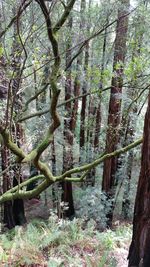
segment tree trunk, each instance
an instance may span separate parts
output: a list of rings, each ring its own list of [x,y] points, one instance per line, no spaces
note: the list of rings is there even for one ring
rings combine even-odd
[[[127,89],[127,98],[129,103],[130,104],[124,107],[122,122],[121,137],[121,146],[124,147],[134,142],[134,138],[136,129],[137,113],[137,104],[133,102],[137,92],[136,89],[132,89],[137,87],[136,86],[135,82],[133,88],[131,88]],[[121,178],[122,167],[123,169],[125,165],[125,174],[123,171],[122,184],[124,179],[125,181],[125,186],[123,198],[122,209],[122,214],[124,218],[124,219],[128,219],[130,216],[129,209],[130,211],[130,188],[131,178],[132,168],[134,156],[133,151],[130,151],[126,158],[122,155],[123,156],[118,159],[118,162],[116,174],[116,187],[119,179],[119,175]],[[129,112],[128,110],[129,106],[132,103],[132,106]],[[126,160],[127,164],[124,164]]]
[[[86,115],[87,97],[86,95],[82,97],[81,113],[80,116],[80,161],[82,164],[85,160],[85,148],[86,136],[86,132],[85,127],[86,127],[85,123]],[[84,71],[84,80],[82,88],[82,93],[85,94],[87,93],[87,71],[89,63],[89,44],[87,44],[85,50],[85,54]]]
[[[150,265],[150,222],[149,218],[150,212],[150,92],[149,94],[147,113],[146,111],[144,130],[143,142],[142,151],[141,168],[136,197],[134,213],[133,228],[133,232],[132,241],[130,247],[128,259],[129,259],[129,267],[139,267],[137,266],[149,267]]]
[[[55,177],[56,175],[56,160],[55,145],[55,140],[53,137],[53,141],[51,145],[51,157],[52,173]],[[58,185],[54,183],[52,186],[52,194],[53,208],[57,208],[57,212],[59,208],[58,207],[58,200],[59,202],[58,193]]]
[[[86,144],[87,142],[86,148],[87,146],[86,153],[86,162],[88,163],[92,162],[93,159],[94,161],[94,135],[95,113],[95,108],[94,104],[95,102],[95,98],[92,96],[90,96],[89,100],[88,115],[87,132],[87,137]],[[85,186],[94,186],[95,184],[95,168],[92,168],[88,173],[86,177],[86,179],[84,183]]]
[[[125,16],[127,12],[129,4],[129,0],[122,0],[121,5],[118,11],[118,18],[116,31],[116,35],[114,53],[114,57],[113,68],[114,76],[112,77],[111,92],[109,105],[108,124],[108,128],[106,138],[106,153],[110,153],[116,150],[117,148],[119,137],[119,130],[121,114],[122,87],[123,85],[123,71],[126,52],[126,43],[128,24],[128,16]],[[114,190],[114,186],[117,164],[117,158],[113,156],[113,158],[105,160],[104,165],[103,173],[102,190],[107,194],[108,200],[112,202],[112,207],[111,211],[107,215],[107,226],[111,228],[113,216],[113,212],[114,208],[112,199],[113,199],[115,193]]]
[[[101,97],[100,95],[98,101],[98,105],[96,109],[96,117],[95,128],[94,145],[94,151],[95,153],[99,153],[99,139],[101,138],[99,138],[101,127]],[[105,65],[106,50],[107,40],[107,29],[106,27],[104,34],[103,46],[102,50],[101,69],[101,75],[99,88],[100,90],[103,89],[103,76]],[[107,17],[107,23],[109,22],[108,18],[108,14]]]
[[[13,210],[13,205],[12,201],[6,201],[4,204],[4,218],[3,220],[5,225],[10,229],[11,229],[16,226],[15,225]],[[8,168],[9,164],[9,152],[7,148],[3,144],[3,147],[1,149],[2,167],[2,171],[4,171]],[[3,174],[3,193],[4,193],[9,189],[10,189],[12,185],[11,184],[11,179],[9,171],[8,171]]]
[[[132,62],[133,66],[132,75],[133,78],[130,85],[131,87],[127,88],[127,99],[125,102],[122,120],[121,139],[123,142],[122,146],[124,146],[128,145],[134,141],[134,137],[136,130],[137,115],[138,109],[137,103],[133,101],[137,96],[139,91],[138,87],[137,76],[141,75],[142,74],[138,67],[137,62],[137,60],[139,60],[141,56],[141,49],[143,41],[143,36],[144,32],[143,21],[140,15],[138,15],[138,17],[137,21],[135,25],[135,35],[133,41]],[[123,198],[122,209],[122,214],[124,219],[129,219],[130,217],[130,188],[132,168],[134,158],[133,151],[130,151],[127,160],[127,165],[125,173],[126,180],[125,181],[125,185]],[[121,165],[119,161],[119,168],[122,168],[124,164],[125,165],[124,159],[125,158],[121,157]]]
[[[12,65],[13,77],[11,81],[12,94],[13,104],[12,102],[13,109],[9,112],[11,113],[10,118],[12,119],[13,115],[17,116],[16,115],[20,112],[21,112],[22,106],[22,98],[21,93],[18,93],[21,83],[22,68],[21,63],[21,59],[22,47],[19,41],[17,22],[15,22],[14,25],[14,38],[12,50],[12,54],[13,56],[12,61]],[[24,206],[24,201],[21,199],[15,199],[13,202],[13,213],[14,217],[15,225],[22,225],[26,222]],[[23,137],[23,131],[22,126],[18,123],[14,123],[12,126],[12,122],[10,119],[10,126],[12,131],[12,135],[14,140],[19,147],[22,145]],[[22,182],[22,178],[21,167],[15,166],[13,168],[13,186],[15,186]],[[16,8],[15,7],[14,10],[14,14],[16,10]]]
[[[129,150],[129,154],[127,158],[127,164],[125,176],[126,177],[125,181],[123,197],[122,206],[122,215],[124,220],[130,219],[130,204],[131,206],[130,200],[131,184],[131,177],[133,161],[134,157],[132,149],[130,152]]]
[[[64,120],[64,136],[63,157],[63,172],[67,171],[68,170],[73,167],[73,134],[71,130],[71,110],[72,106],[71,101],[70,103],[66,103],[65,107],[66,113],[66,117]],[[62,206],[62,216],[65,217],[69,217],[69,218],[73,217],[75,213],[73,199],[72,187],[72,183],[67,181],[61,182],[62,186],[62,201],[64,204],[64,206]],[[72,90],[72,89],[71,66],[66,72],[65,93],[65,100],[69,100],[71,98]],[[66,66],[67,66],[71,59],[71,49],[70,51],[71,43],[71,34],[69,35],[67,42],[66,62]],[[72,30],[72,17],[71,15],[68,21],[68,27],[70,31],[71,32]],[[68,207],[66,209],[65,205],[66,206]]]
[[[82,67],[83,51],[80,55],[79,57],[78,55],[76,66],[76,74],[74,82],[74,97],[76,97],[80,95],[81,91],[81,78],[80,78],[82,71]],[[74,134],[75,134],[75,130],[76,126],[78,111],[78,99],[75,99],[73,102],[72,110],[71,121],[71,129]],[[81,0],[80,13],[80,18],[79,35],[79,39],[83,36],[81,36],[85,25],[84,20],[85,4],[85,0]]]

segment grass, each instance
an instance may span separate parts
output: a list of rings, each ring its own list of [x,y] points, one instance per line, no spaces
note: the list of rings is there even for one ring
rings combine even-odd
[[[69,267],[117,267],[117,261],[115,258],[115,251],[119,248],[128,248],[131,236],[131,229],[130,225],[125,226],[123,225],[117,227],[115,231],[108,230],[100,233],[95,229],[95,225],[93,221],[89,222],[85,230],[83,227],[83,220],[76,219],[70,222],[61,220],[54,216],[51,216],[47,222],[39,221],[36,220],[24,227],[18,227],[0,236],[0,266],[23,267],[27,266],[38,267],[62,267],[60,266]]]

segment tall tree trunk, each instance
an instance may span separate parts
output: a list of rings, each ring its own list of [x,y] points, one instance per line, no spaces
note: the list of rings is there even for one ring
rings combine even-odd
[[[99,153],[99,138],[101,126],[101,95],[98,100],[98,105],[96,109],[96,117],[95,128],[94,145],[94,151],[95,153]],[[107,29],[106,27],[104,34],[103,46],[102,51],[101,68],[101,74],[100,83],[99,87],[101,91],[103,88],[103,77],[105,66],[106,49],[107,43]],[[109,22],[108,18],[108,14],[107,17],[107,23]]]
[[[20,92],[19,94],[19,91],[21,83],[21,78],[22,72],[21,59],[22,47],[19,40],[19,35],[17,23],[16,21],[14,24],[14,37],[12,49],[12,54],[13,56],[12,61],[12,65],[13,77],[11,81],[12,95],[12,104],[11,117],[12,119],[14,115],[16,116],[20,111],[21,113],[22,105],[22,97]],[[13,202],[13,213],[14,217],[15,225],[21,225],[25,223],[26,222],[24,206],[24,201],[20,199],[15,199]],[[12,132],[13,138],[19,147],[20,146],[22,145],[23,135],[23,130],[20,124],[15,122],[12,123],[10,120],[10,125]],[[15,166],[13,168],[13,186],[15,186],[22,182],[22,178],[21,167]],[[14,12],[15,14],[16,9],[15,7]]]
[[[98,99],[98,103],[95,111],[96,117],[95,121],[94,138],[94,153],[95,155],[99,154],[100,149],[100,145],[99,140],[100,140],[101,122],[102,118],[101,109],[101,95],[99,95]],[[106,49],[107,43],[107,28],[106,28],[104,33],[104,37],[102,51],[101,68],[101,74],[99,88],[101,91],[103,88],[103,77],[105,66]],[[96,168],[93,168],[92,171],[92,175],[94,180],[95,180],[96,172]],[[107,23],[109,22],[108,18],[108,14],[106,19]]]
[[[86,162],[90,163],[93,159],[94,160],[94,130],[95,118],[95,108],[94,104],[95,98],[92,96],[90,96],[89,101],[88,114],[87,137],[86,144],[87,142],[86,157]],[[95,184],[95,168],[93,168],[93,169],[89,171],[86,177],[84,184],[86,187],[89,186],[94,186]]]
[[[135,25],[135,33],[133,41],[132,62],[133,66],[132,75],[133,78],[130,85],[131,87],[127,88],[127,95],[126,93],[127,101],[125,101],[125,102],[123,114],[122,121],[121,140],[123,140],[122,146],[124,146],[128,145],[134,141],[134,137],[136,129],[137,115],[138,110],[137,103],[133,101],[137,97],[139,89],[135,89],[138,87],[137,76],[141,75],[141,70],[140,72],[137,63],[138,61],[141,57],[141,49],[143,41],[144,28],[143,25],[144,17],[140,15],[138,15],[138,17],[137,21]],[[125,185],[123,198],[122,209],[122,214],[125,220],[130,218],[130,200],[131,178],[132,168],[134,157],[133,151],[131,150],[128,155],[126,161],[127,159],[127,164],[125,172],[125,178],[126,176]],[[119,165],[119,168],[122,168],[125,163],[124,161],[124,157],[120,157],[121,160],[118,161]],[[144,5],[147,9],[145,2]]]
[[[73,142],[75,131],[77,119],[78,107],[78,99],[77,99],[72,103],[74,104],[68,103],[64,106],[67,112],[68,119],[64,119],[64,136],[65,144],[63,152],[63,170],[64,172],[73,167]],[[63,182],[62,185],[62,191],[63,189],[62,197],[62,201],[67,202],[68,204],[68,210],[66,210],[64,215],[67,217],[72,217],[75,213],[73,201],[72,187],[72,183],[70,182]],[[74,83],[74,97],[79,96],[80,92],[80,76],[82,65],[82,53],[77,59],[76,71],[76,75]],[[67,100],[71,98],[72,92],[71,68],[69,68],[67,72],[66,82],[65,89],[65,100]],[[81,18],[80,25],[80,30],[79,28],[80,32],[84,26],[84,16],[85,4],[85,0],[82,0],[81,3],[80,12]],[[70,39],[67,43],[66,63],[66,67],[67,65],[71,59],[71,50],[68,49],[71,47],[71,36]],[[72,18],[70,17],[68,24],[70,31],[72,30]]]
[[[10,154],[6,146],[2,143],[1,144],[1,170],[3,171],[3,175],[2,180],[3,178],[2,184],[1,193],[5,193],[6,191],[12,187],[12,180],[11,178],[9,164],[10,166]],[[4,105],[1,111],[1,118],[2,116],[5,121],[6,117],[8,121],[8,117],[6,114],[6,110],[4,107],[6,107],[7,98],[8,88],[8,81],[6,77],[6,64],[4,56],[3,57],[3,53],[0,57],[0,79],[1,83],[0,88],[0,98],[2,106]],[[6,201],[3,206],[2,213],[2,220],[6,226],[7,227],[10,229],[14,227],[15,225],[15,223],[13,213],[13,202],[11,201]],[[1,39],[0,45],[2,48],[2,41]],[[1,21],[1,11],[0,13],[0,23]],[[0,30],[2,30],[1,26],[1,22],[0,25]],[[8,171],[5,170],[9,167]]]
[[[6,172],[7,167],[8,169],[9,163],[9,152],[7,148],[3,144],[3,147],[1,149],[2,167],[2,171],[5,171],[3,175],[3,193],[4,193],[9,189],[12,187],[12,183],[11,178],[9,171]],[[13,211],[13,206],[12,201],[6,201],[4,204],[4,216],[3,220],[5,225],[10,229],[14,227],[15,225],[15,223]]]
[[[55,140],[53,137],[53,141],[51,145],[51,157],[52,173],[55,177],[56,175],[56,160],[55,145]],[[52,186],[52,194],[53,208],[57,208],[57,210],[59,209],[58,204],[59,199],[58,198],[58,185],[54,183]]]
[[[81,91],[81,81],[80,77],[82,72],[82,68],[83,52],[79,55],[81,56],[78,56],[76,66],[76,74],[74,82],[74,97],[76,97],[80,95]],[[78,109],[78,99],[75,99],[73,102],[71,118],[71,127],[72,133],[76,134],[75,133],[75,130],[77,121]],[[81,0],[80,13],[80,18],[79,35],[79,40],[82,36],[82,32],[85,26],[84,17],[85,8],[86,4],[85,0]]]
[[[121,114],[121,101],[122,97],[123,75],[123,71],[126,52],[126,43],[128,24],[128,16],[126,16],[129,5],[129,0],[122,0],[118,12],[118,18],[116,31],[116,35],[114,52],[114,56],[113,69],[114,75],[112,78],[111,92],[109,105],[108,124],[108,128],[106,136],[106,152],[109,153],[116,150],[118,142],[119,136],[119,129]],[[113,156],[113,158],[105,160],[104,165],[103,173],[102,190],[107,194],[108,200],[112,202],[112,206],[111,210],[107,215],[107,224],[110,228],[112,224],[113,214],[113,198],[115,193],[114,190],[114,186],[117,164],[117,158]]]
[[[128,101],[130,104],[124,107],[123,115],[122,119],[121,140],[121,146],[124,147],[128,145],[134,141],[135,131],[136,131],[137,111],[137,104],[133,103],[131,108],[129,112],[128,110],[129,106],[134,100],[135,97],[137,93],[136,86],[135,82],[133,88],[131,88],[127,89],[127,97]],[[130,216],[130,211],[129,213],[130,205],[130,187],[131,179],[132,167],[134,156],[132,149],[128,154],[126,159],[123,155],[118,160],[116,175],[116,184],[117,186],[118,176],[121,176],[120,173],[122,170],[122,168],[126,168],[124,173],[123,171],[122,184],[125,179],[124,184],[125,188],[124,189],[123,199],[122,208],[122,214],[124,218],[124,219],[128,219]],[[127,164],[124,164],[126,160]]]
[[[150,265],[150,223],[149,217],[150,213],[150,157],[150,91],[149,93],[148,107],[145,118],[143,142],[142,151],[141,168],[136,197],[135,204],[133,224],[133,232],[132,241],[130,247],[128,259],[129,259],[129,267],[139,267],[137,266],[149,267]]]
[[[81,108],[80,117],[80,138],[79,142],[80,146],[80,156],[79,160],[81,164],[86,161],[86,158],[88,158],[88,155],[86,155],[86,143],[88,131],[86,128],[86,119],[87,111],[88,99],[86,95],[88,88],[88,79],[87,75],[89,64],[89,54],[90,50],[89,43],[87,43],[85,47],[84,62],[83,70],[84,78],[83,76],[82,94],[84,95],[82,98]],[[86,28],[88,35],[90,32],[90,28],[91,18],[90,14],[91,0],[89,0],[88,7],[89,10],[88,15],[88,22]],[[84,10],[86,7],[86,1],[84,1]]]
[[[88,96],[84,95],[82,98],[81,112],[80,117],[80,161],[82,164],[85,160],[85,151],[86,135],[86,131],[85,127],[86,127],[85,123],[86,115],[87,97]],[[87,71],[89,63],[89,44],[87,44],[85,48],[85,52],[84,73],[84,80],[82,88],[82,93],[84,94],[88,93],[87,92]]]
[[[9,161],[10,157],[9,152],[5,145],[3,144],[1,144],[1,167],[2,171],[4,171],[3,175],[2,190],[1,194],[2,193],[6,192],[7,190],[11,188],[12,184],[11,177],[9,170],[7,172],[6,170],[9,166],[10,162]],[[1,62],[0,67],[0,76],[1,82],[0,91],[0,95],[1,103],[6,103],[7,93],[8,82],[6,78],[5,67],[5,60],[3,56],[1,56],[0,61]],[[13,214],[13,208],[12,201],[8,201],[4,203],[2,213],[3,211],[2,218],[2,219],[5,225],[10,229],[14,227],[15,225]],[[1,109],[1,116],[3,116],[2,111]]]
[[[68,170],[73,167],[73,135],[71,127],[71,110],[72,106],[71,101],[70,103],[66,103],[65,108],[67,115],[65,119],[64,120],[64,136],[63,157],[63,172],[67,171]],[[65,182],[62,182],[62,201],[64,204],[67,203],[67,210],[64,205],[64,207],[62,207],[62,212],[64,217],[69,217],[69,218],[73,217],[75,213],[73,200],[72,183],[67,181],[63,181]],[[71,70],[71,66],[66,72],[65,93],[65,100],[69,100],[71,98],[72,90],[72,83]],[[71,15],[68,21],[68,26],[70,33],[70,34],[67,41],[66,62],[66,66],[67,66],[71,59],[71,50],[70,50],[72,38],[71,34],[72,28],[72,17]]]

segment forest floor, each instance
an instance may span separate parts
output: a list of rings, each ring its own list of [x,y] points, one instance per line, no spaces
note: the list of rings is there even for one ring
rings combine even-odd
[[[115,222],[114,230],[107,230],[103,232],[96,230],[94,221],[92,220],[85,226],[84,221],[80,219],[75,219],[72,221],[66,221],[58,219],[57,216],[53,215],[49,217],[49,210],[52,204],[48,203],[46,207],[42,201],[34,199],[26,202],[26,215],[29,223],[22,227],[17,227],[0,235],[0,266],[5,267],[83,267],[127,267],[127,259],[128,251],[131,240],[131,225],[126,223],[122,223],[118,221]]]

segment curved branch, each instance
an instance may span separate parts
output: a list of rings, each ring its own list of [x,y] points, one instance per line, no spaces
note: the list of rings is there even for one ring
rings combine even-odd
[[[11,151],[12,152],[17,156],[17,160],[15,161],[20,162],[25,158],[26,155],[21,148],[18,147],[17,144],[14,143],[10,135],[10,134],[4,126],[3,128],[3,124],[1,120],[0,123],[0,133],[3,139],[3,141],[7,148],[9,148]]]
[[[116,156],[117,156],[130,150],[141,144],[143,142],[143,138],[141,138],[136,141],[125,147],[117,150],[109,154],[104,154],[96,160],[89,164],[80,167],[74,168],[70,170],[59,176],[54,177],[53,181],[51,180],[45,180],[33,190],[27,192],[21,191],[14,191],[19,187],[15,187],[11,189],[5,193],[0,197],[0,203],[2,203],[8,200],[12,200],[18,198],[26,199],[27,198],[31,198],[41,193],[42,192],[52,184],[55,182],[66,180],[66,181],[79,182],[83,181],[86,177],[87,173],[94,167],[95,167],[101,163],[106,159]],[[20,184],[20,188],[34,181],[35,180],[44,178],[44,176],[40,175],[32,178]],[[76,177],[70,177],[68,176],[74,173],[75,173],[83,172],[84,170],[85,172],[80,178]]]
[[[49,145],[53,140],[53,135],[55,131],[60,125],[60,121],[59,116],[57,112],[57,104],[60,91],[57,87],[57,82],[60,65],[60,57],[59,53],[58,44],[52,28],[51,21],[48,10],[45,4],[44,0],[35,0],[40,6],[42,11],[45,18],[49,40],[52,46],[52,50],[54,55],[54,62],[50,76],[50,83],[52,91],[52,96],[50,109],[50,113],[52,118],[52,122],[45,137],[39,145],[27,155],[12,141],[10,136],[8,132],[3,128],[3,124],[1,121],[0,128],[0,132],[3,138],[6,145],[14,154],[18,156],[18,162],[24,163],[25,162],[30,162],[32,161],[37,168],[43,174],[46,179],[39,185],[34,189],[25,193],[23,190],[14,192],[15,189],[13,187],[12,191],[7,192],[0,197],[0,201],[1,203],[10,199],[23,198],[23,199],[33,197],[39,194],[52,184],[55,180],[48,166],[44,163],[39,160],[42,153]],[[68,9],[66,9],[57,25],[57,29],[61,27],[65,21],[71,10],[73,5],[72,5],[74,1],[71,0],[68,6]],[[32,182],[30,180],[28,183]],[[24,185],[20,185],[21,187]]]

